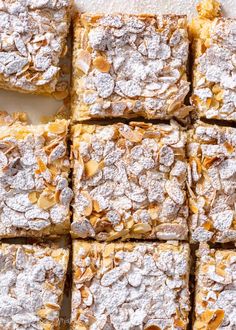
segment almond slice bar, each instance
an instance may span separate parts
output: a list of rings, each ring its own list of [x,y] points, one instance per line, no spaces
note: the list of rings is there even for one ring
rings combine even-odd
[[[186,329],[188,321],[188,313],[190,308],[188,282],[190,265],[188,244],[182,244],[178,242],[156,243],[105,243],[78,241],[73,241],[73,276],[71,329],[89,330],[106,329],[122,330],[131,329],[143,329],[147,330],[158,329]]]
[[[196,276],[195,308],[195,322],[193,328],[195,330],[218,329],[216,330],[231,329],[236,329],[236,321],[235,317],[236,309],[235,305],[236,295],[236,252],[233,250],[223,250],[211,249],[206,243],[202,243],[198,252],[198,258]]]
[[[69,12],[70,0],[49,0],[45,1],[39,0],[5,0],[0,2],[0,88],[20,91],[21,92],[50,94],[55,91],[60,72],[59,61],[66,51],[66,38],[70,21]]]
[[[167,119],[172,117],[185,118],[190,111],[190,107],[183,107],[184,100],[189,90],[186,74],[186,69],[189,45],[186,16],[166,15],[123,15],[119,14],[109,15],[100,15],[84,14],[75,18],[74,23],[73,81],[73,97],[72,107],[74,120],[85,120],[91,118],[118,117],[129,118],[138,117]]]
[[[236,225],[235,221],[236,215],[235,207],[236,189],[236,128],[214,126],[198,123],[189,135],[188,151],[189,161],[189,185],[191,186],[189,203],[191,212],[191,217],[190,226],[192,239],[195,241],[202,241],[225,242],[236,241]]]
[[[194,63],[193,74],[193,92],[192,101],[196,106],[200,117],[213,118],[223,120],[236,121],[236,56],[235,52],[236,46],[236,20],[228,18],[216,17],[219,13],[220,4],[216,1],[204,1],[198,8],[200,17],[192,22],[191,29],[193,40]],[[206,9],[208,2],[211,9],[211,13]]]
[[[72,150],[74,161],[73,171],[74,209],[72,228],[72,237],[93,237],[99,240],[107,240],[135,238],[140,239],[186,239],[188,230],[186,220],[188,216],[188,209],[186,200],[185,185],[187,169],[185,154],[186,133],[173,121],[171,125],[155,125],[143,123],[132,123],[128,125],[120,123],[104,126],[78,124],[73,127],[73,145]]]
[[[69,207],[72,196],[72,191],[68,186],[68,177],[70,165],[67,153],[67,145],[66,141],[68,126],[68,121],[64,120],[58,120],[47,124],[35,126],[27,126],[19,124],[11,126],[1,126],[0,131],[0,237],[36,236],[62,234],[68,233],[70,226],[69,211]]]
[[[20,245],[0,244],[0,329],[31,329],[54,330],[59,329],[59,316],[69,256],[69,250],[63,248],[36,246],[38,245]]]

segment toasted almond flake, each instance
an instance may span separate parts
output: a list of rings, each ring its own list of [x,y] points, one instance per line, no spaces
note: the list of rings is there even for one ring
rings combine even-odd
[[[149,325],[145,327],[144,330],[161,330],[161,328],[156,325]]]
[[[189,206],[191,211],[195,214],[199,213],[198,212],[198,208],[196,203],[191,197],[189,200]]]
[[[35,192],[30,192],[28,196],[29,199],[32,204],[36,203],[38,198],[37,197],[37,193]]]
[[[93,64],[95,68],[102,72],[109,72],[111,64],[110,66],[110,64],[103,56],[99,56],[97,57],[93,60]]]
[[[99,169],[99,163],[92,159],[91,159],[86,163],[84,164],[85,168],[85,173],[87,177],[91,177],[96,174],[96,173]]]
[[[58,134],[62,134],[66,132],[67,131],[67,127],[68,123],[66,120],[59,120],[61,121],[52,122],[48,124],[48,129],[51,133]]]
[[[39,170],[41,173],[46,171],[47,169],[47,167],[45,163],[39,158],[38,157],[37,161],[39,169]]]
[[[138,223],[140,224],[135,224],[132,228],[133,233],[138,234],[144,234],[152,230],[152,228],[149,224],[143,223]]]
[[[203,228],[206,230],[210,230],[212,228],[212,224],[211,221],[206,221],[205,223],[204,221]]]
[[[56,204],[56,203],[55,199],[53,195],[50,196],[50,195],[42,193],[39,197],[38,202],[37,201],[38,206],[44,210],[46,210],[50,208]]]
[[[140,142],[143,138],[143,134],[135,130],[128,129],[130,130],[120,130],[120,134],[125,137],[125,138],[131,142]]]
[[[231,153],[234,151],[234,147],[228,142],[227,141],[223,144],[224,146],[230,154]]]
[[[203,162],[203,166],[207,169],[219,158],[217,157],[205,157]]]
[[[89,267],[88,267],[79,279],[78,282],[79,283],[83,283],[89,281],[93,278],[94,274],[91,268]]]
[[[209,321],[207,329],[210,330],[216,330],[222,323],[224,319],[224,311],[222,310],[218,310],[216,311],[215,312],[213,318]]]
[[[83,72],[87,74],[89,71],[91,63],[92,58],[90,53],[86,50],[80,49],[76,51],[76,68],[77,68]]]
[[[119,232],[114,232],[116,231],[109,233],[109,235],[107,239],[108,242],[114,240],[115,240],[121,237],[123,238],[124,237],[129,233],[129,230],[127,229],[125,229]]]

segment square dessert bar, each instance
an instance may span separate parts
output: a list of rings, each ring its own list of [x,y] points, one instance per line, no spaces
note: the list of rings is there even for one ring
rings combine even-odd
[[[105,243],[78,241],[73,241],[73,277],[71,329],[91,330],[104,329],[124,330],[129,329],[143,329],[147,330],[162,329],[168,330],[175,329],[186,329],[188,322],[188,313],[190,308],[188,282],[190,263],[188,243],[182,244],[178,242],[156,243]]]
[[[11,126],[0,126],[0,237],[38,236],[45,235],[63,234],[68,233],[70,226],[70,214],[69,208],[72,197],[72,191],[68,186],[68,177],[70,165],[67,153],[67,148],[66,139],[68,127],[68,121],[64,120],[59,120],[47,124],[35,126],[26,126],[18,124]]]
[[[99,240],[113,240],[119,238],[125,239],[132,238],[145,239],[149,238],[186,240],[188,231],[186,220],[188,216],[188,209],[186,200],[185,185],[187,169],[185,154],[186,133],[173,121],[171,125],[156,125],[141,123],[132,123],[128,125],[120,123],[106,126],[88,125],[79,124],[73,127],[73,141],[72,152],[74,160],[73,182],[74,198],[74,210],[72,228],[72,235],[77,238],[93,237]]]
[[[189,206],[192,213],[190,223],[191,234],[194,241],[202,241],[225,242],[236,241],[236,213],[235,209],[236,191],[236,128],[213,126],[202,124],[198,124],[190,133],[188,146],[189,166],[189,184],[191,188],[189,190]]]
[[[187,81],[186,72],[189,45],[186,16],[166,15],[97,15],[84,14],[75,18],[74,25],[73,79],[73,97],[72,107],[74,120],[83,120],[91,118],[118,117],[129,118],[141,116],[148,118],[156,118],[167,119],[173,117],[184,118],[188,113],[190,108],[182,106],[189,89],[189,85]]]
[[[236,56],[235,52],[236,46],[236,19],[216,18],[213,20],[203,20],[198,24],[194,25],[193,30],[196,29],[198,32],[193,42],[194,56],[195,58],[194,63],[193,76],[194,80],[193,84],[194,86],[192,99],[193,103],[197,106],[198,112],[201,117],[235,121],[236,119]]]
[[[44,1],[32,0],[5,0],[0,2],[0,88],[14,90],[31,93],[50,93],[54,92],[60,73],[59,61],[66,51],[66,37],[70,24],[69,12],[70,0],[48,0]]]
[[[60,328],[59,321],[59,317],[64,286],[66,275],[69,256],[69,250],[62,248],[37,246],[33,245],[16,245],[0,244],[0,329],[32,329],[55,330]]]
[[[209,329],[216,330],[232,330],[236,328],[236,320],[235,316],[236,310],[235,302],[236,298],[236,252],[233,250],[222,250],[210,249],[206,243],[199,246],[196,276],[195,308],[195,320],[193,328],[195,330],[204,330]]]

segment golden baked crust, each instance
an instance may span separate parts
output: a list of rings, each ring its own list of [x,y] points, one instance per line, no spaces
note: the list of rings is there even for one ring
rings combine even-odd
[[[194,241],[202,241],[225,242],[236,241],[235,207],[236,189],[236,129],[229,127],[222,127],[204,124],[195,124],[195,128],[189,132],[188,152],[189,162],[189,174],[188,179],[190,188],[189,191],[189,205],[191,213],[190,222],[191,236]]]
[[[235,51],[236,43],[235,38],[236,20],[234,19],[219,17],[220,13],[220,6],[218,1],[208,0],[200,4],[198,8],[199,12],[199,18],[193,20],[190,26],[190,34],[192,37],[192,46],[194,55],[193,78],[193,89],[192,102],[197,108],[199,116],[208,118],[233,121],[236,121],[236,80],[235,76],[236,58]]]
[[[129,118],[141,116],[148,118],[157,118],[166,119],[174,117],[185,118],[191,109],[183,106],[184,100],[189,90],[186,74],[189,40],[188,42],[187,23],[186,16],[168,15],[123,15],[119,14],[109,15],[98,15],[84,14],[75,18],[74,23],[73,79],[72,111],[74,120],[85,120],[91,118],[118,117]]]
[[[0,244],[0,329],[29,329],[60,330],[59,317],[69,256],[69,250],[62,248],[56,248],[54,245],[46,247],[34,245],[28,245]]]
[[[73,237],[94,237],[99,240],[107,240],[135,238],[140,239],[148,238],[171,239],[178,239],[182,240],[187,238],[187,224],[188,210],[185,193],[186,169],[185,147],[186,135],[182,128],[173,121],[170,125],[155,125],[144,123],[116,124],[104,126],[78,124],[73,127],[73,144],[72,148],[73,164],[73,185],[74,195],[72,233]]]
[[[215,329],[219,330],[228,329],[235,329],[236,325],[235,313],[236,313],[235,303],[236,291],[235,275],[236,263],[236,252],[233,250],[220,250],[212,249],[206,244],[201,244],[198,252],[197,273],[196,271],[195,305],[195,311],[194,315],[195,319],[193,330],[204,330]]]
[[[73,241],[73,275],[71,330],[95,330],[105,328],[118,330],[138,328],[147,330],[156,329],[186,329],[188,322],[188,313],[190,309],[188,282],[190,265],[188,244],[181,244],[177,242],[169,242],[160,244],[154,243],[103,243],[79,241]]]
[[[59,60],[66,53],[66,38],[69,27],[70,19],[69,14],[70,4],[70,0],[50,0],[46,1],[40,0],[3,0],[0,4],[0,88],[20,91],[21,92],[50,94],[55,91],[60,72]]]
[[[72,196],[72,192],[68,185],[68,178],[70,166],[67,151],[67,140],[68,120],[59,120],[47,124],[35,126],[16,124],[12,126],[1,126],[0,133],[0,237],[36,236],[62,234],[68,233],[70,226],[70,214],[69,207]]]

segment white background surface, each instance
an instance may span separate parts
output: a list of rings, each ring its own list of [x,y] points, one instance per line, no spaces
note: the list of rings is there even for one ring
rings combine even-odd
[[[190,17],[196,14],[195,7],[199,0],[75,0],[75,7],[82,12],[87,11],[100,13],[104,12],[108,13],[112,12],[143,13],[169,13],[186,14]],[[0,90],[0,110],[11,112],[19,111],[27,112],[28,115],[32,123],[38,123],[43,116],[49,116],[56,112],[61,107],[62,103],[49,97],[21,94],[16,92],[12,92]],[[221,0],[224,16],[236,17],[236,0]]]

